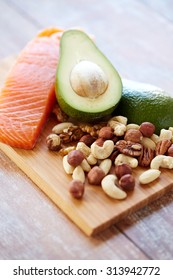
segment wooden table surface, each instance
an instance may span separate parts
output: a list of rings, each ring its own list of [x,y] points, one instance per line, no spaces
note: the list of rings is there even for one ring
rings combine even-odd
[[[173,259],[173,192],[168,193],[158,200],[148,205],[95,237],[86,237],[37,187],[20,169],[0,151],[0,259]],[[48,26],[55,26],[63,28],[78,26],[95,35],[97,45],[103,51],[116,67],[122,77],[153,84],[163,88],[173,94],[173,1],[169,0],[106,0],[61,0],[0,0],[0,32],[1,36],[0,51],[0,59],[18,53],[33,36],[41,29]]]

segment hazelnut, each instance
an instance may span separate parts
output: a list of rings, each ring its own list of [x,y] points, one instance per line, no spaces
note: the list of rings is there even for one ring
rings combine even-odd
[[[134,190],[135,184],[135,180],[133,176],[134,175],[128,174],[126,174],[122,176],[119,181],[119,185],[122,189],[126,191],[130,191]]]
[[[154,124],[153,124],[150,122],[144,122],[140,125],[139,129],[143,136],[146,137],[151,137],[153,134],[155,130],[155,128]]]
[[[84,159],[85,157],[83,153],[84,152],[82,152],[79,150],[72,150],[72,151],[68,153],[67,158],[68,163],[72,166],[75,167],[81,164],[81,163]]]
[[[112,139],[111,139],[116,145],[116,142],[120,139],[118,137],[114,135]]]
[[[102,127],[99,132],[98,137],[105,139],[108,139],[106,140],[111,139],[112,139],[114,135],[113,130],[111,127],[105,126],[106,127]]]
[[[60,136],[53,133],[52,133],[48,135],[46,139],[46,143],[49,150],[53,151],[57,151],[60,150],[61,146],[61,143]]]
[[[72,196],[77,199],[81,199],[83,197],[84,191],[84,183],[79,180],[75,180],[75,179],[71,181],[69,185],[69,191]]]
[[[98,146],[102,147],[105,141],[106,140],[102,138],[98,138],[95,142]]]
[[[91,145],[95,140],[95,138],[89,134],[85,134],[87,135],[83,135],[79,141],[84,143],[86,145],[90,147]]]
[[[173,157],[173,145],[172,143],[167,152],[167,155]]]
[[[112,162],[114,162],[116,157],[118,156],[119,152],[117,148],[115,146],[114,149],[112,153],[109,158],[110,158]]]
[[[100,185],[102,180],[105,176],[105,172],[99,167],[98,166],[94,166],[88,173],[87,176],[89,184],[98,185]]]
[[[135,129],[130,129],[126,131],[124,138],[124,140],[134,142],[140,142],[143,136],[141,132],[139,130]]]
[[[119,180],[123,175],[127,174],[131,174],[132,173],[132,169],[128,164],[124,163],[120,164],[115,166],[115,173]]]

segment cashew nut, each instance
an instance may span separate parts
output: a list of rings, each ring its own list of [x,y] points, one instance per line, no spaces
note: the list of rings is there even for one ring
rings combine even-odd
[[[94,157],[98,159],[105,159],[109,157],[113,151],[114,147],[114,142],[111,140],[106,140],[103,144],[103,146],[96,145],[98,144],[95,141],[91,146],[91,152]]]
[[[128,164],[131,168],[136,168],[138,165],[138,161],[137,159],[123,154],[119,154],[115,159],[115,163],[114,161],[115,165],[116,165],[124,163]]]
[[[144,171],[139,177],[139,182],[142,184],[147,184],[152,182],[160,176],[161,173],[162,172],[157,169],[151,169]]]
[[[117,124],[115,124],[114,129],[114,134],[117,136],[123,136],[126,131],[126,126],[123,124],[117,122]]]
[[[173,144],[173,127],[169,127],[169,129],[172,133],[172,137],[171,138]]]
[[[144,147],[149,148],[153,150],[155,150],[156,146],[156,143],[151,139],[147,137],[143,137],[141,140],[141,143]]]
[[[161,166],[163,168],[173,169],[173,157],[169,156],[167,156],[165,155],[162,161]]]
[[[102,160],[99,166],[104,172],[106,176],[108,174],[110,170],[112,165],[112,161],[109,159],[105,159],[103,160]]]
[[[161,166],[162,161],[164,157],[164,155],[157,155],[157,156],[153,158],[150,164],[150,168],[153,169],[159,169]]]
[[[159,137],[159,141],[162,140],[166,139],[167,140],[171,140],[172,138],[172,131],[170,130],[165,129],[161,129]]]
[[[122,124],[127,125],[127,123],[128,119],[126,117],[119,115],[120,116],[115,116],[110,119],[108,123],[108,124],[114,121],[116,121]]]
[[[132,129],[136,129],[139,130],[140,126],[137,124],[131,123],[126,126],[126,130]]]
[[[106,176],[105,176],[101,182],[101,185],[104,192],[110,197],[116,199],[125,199],[127,196],[126,192],[125,192],[116,186],[115,182],[117,178],[115,175],[111,174],[110,174]]]
[[[90,165],[94,165],[97,164],[97,159],[91,154],[86,158],[87,160],[87,161]]]
[[[76,145],[76,150],[80,150],[82,152],[84,152],[82,153],[86,156],[84,157],[88,157],[90,155],[91,151],[91,149],[83,142],[78,142],[77,147]]]
[[[80,165],[85,172],[89,172],[91,169],[91,167],[86,159],[84,159]]]
[[[169,129],[172,133],[173,135],[173,127],[169,127],[168,131]]]
[[[163,168],[173,169],[173,157],[164,155],[158,155],[151,161],[150,168],[153,169],[159,169],[160,167]]]
[[[74,167],[69,164],[67,160],[68,155],[65,155],[63,158],[63,167],[66,173],[68,174],[72,174],[74,170]]]
[[[108,124],[112,129],[113,127],[114,133],[117,137],[118,136],[123,136],[126,130],[127,118],[122,116],[116,116],[112,118],[108,121]]]
[[[76,167],[75,168],[72,174],[72,178],[75,180],[79,180],[84,183],[85,181],[85,175],[84,171],[80,165]]]
[[[153,142],[156,143],[159,141],[159,136],[156,134],[154,134],[150,137]]]
[[[113,128],[114,132],[115,135],[118,136],[123,136],[126,131],[126,125],[117,121],[113,120],[109,121],[108,123],[111,128]]]

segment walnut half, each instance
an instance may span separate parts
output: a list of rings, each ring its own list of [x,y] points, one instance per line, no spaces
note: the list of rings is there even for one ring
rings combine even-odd
[[[140,143],[136,143],[129,141],[123,140],[119,140],[115,145],[115,146],[119,151],[119,152],[129,156],[137,157],[141,155],[142,149],[142,145]]]

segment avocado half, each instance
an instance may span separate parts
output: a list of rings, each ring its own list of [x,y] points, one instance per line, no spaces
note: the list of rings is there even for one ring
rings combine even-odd
[[[122,93],[122,81],[117,71],[105,56],[96,46],[92,39],[87,34],[82,31],[76,30],[68,30],[63,33],[60,42],[60,53],[56,76],[56,83],[55,87],[57,100],[61,109],[69,116],[84,121],[89,121],[87,122],[98,120],[112,113],[120,101]]]

